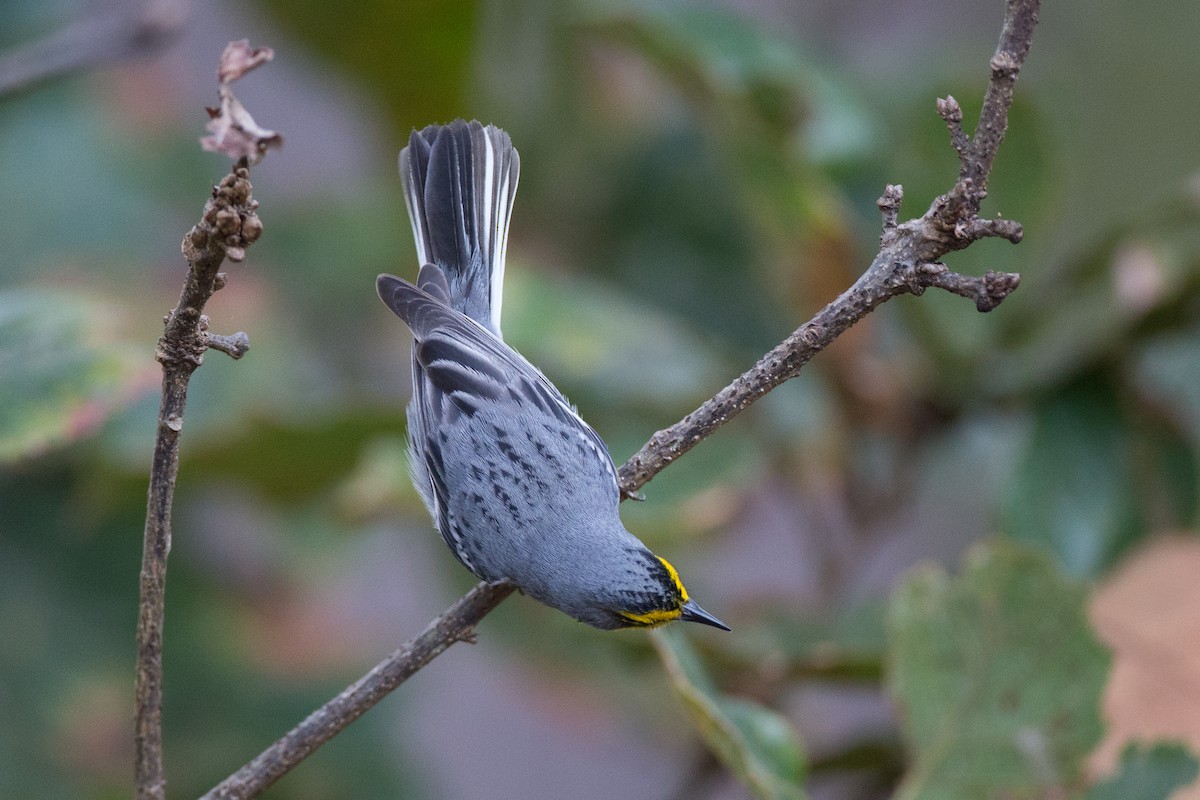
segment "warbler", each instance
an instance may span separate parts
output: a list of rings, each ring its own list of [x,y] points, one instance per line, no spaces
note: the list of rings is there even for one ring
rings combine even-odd
[[[377,277],[378,296],[412,331],[412,399],[407,408],[409,448],[413,480],[446,544],[466,568],[485,581],[510,580],[525,594],[599,629],[651,627],[679,619],[730,629],[691,599],[675,568],[626,530],[618,515],[620,495],[617,472],[605,443],[543,374],[501,338],[500,322],[507,236],[519,173],[519,156],[506,132],[493,126],[459,120],[413,132],[398,161],[420,266],[416,285],[388,274]]]

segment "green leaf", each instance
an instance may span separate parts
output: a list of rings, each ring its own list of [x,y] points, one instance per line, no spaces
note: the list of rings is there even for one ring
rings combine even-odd
[[[936,567],[919,569],[894,593],[889,614],[889,689],[898,707],[912,765],[896,796],[902,800],[1020,799],[1058,796],[1079,785],[1083,758],[1095,745],[1103,733],[1098,708],[1110,658],[1090,629],[1084,611],[1087,590],[1061,575],[1047,557],[1002,541],[973,549],[961,577],[952,578]]]
[[[32,456],[92,433],[114,412],[137,397],[140,390],[153,385],[157,369],[148,347],[139,349],[122,340],[113,322],[120,317],[116,309],[94,297],[41,290],[8,290],[0,292],[0,417],[0,464]]]
[[[757,797],[772,800],[800,800],[804,798],[805,759],[802,746],[789,722],[781,715],[754,702],[721,695],[711,681],[697,655],[688,643],[685,635],[672,628],[653,631],[651,637],[675,690],[697,729],[711,750]]]
[[[1195,779],[1200,769],[1195,757],[1179,744],[1160,743],[1140,746],[1131,743],[1122,751],[1120,771],[1110,779],[1094,786],[1084,795],[1084,800],[1166,800],[1174,790],[1188,784]]]
[[[1087,381],[1071,387],[1040,403],[1032,439],[1022,461],[1018,466],[1004,499],[1002,530],[1016,539],[1048,546],[1074,575],[1093,575],[1110,565],[1114,557],[1142,531],[1143,521],[1138,499],[1139,483],[1132,462],[1129,422],[1111,386],[1101,381]]]

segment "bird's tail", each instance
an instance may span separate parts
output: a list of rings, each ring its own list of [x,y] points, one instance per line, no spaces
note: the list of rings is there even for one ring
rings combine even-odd
[[[452,306],[499,335],[505,257],[509,224],[519,173],[519,158],[507,133],[493,126],[457,120],[445,126],[433,125],[411,134],[409,145],[400,152],[399,167],[420,263],[437,265],[444,272]]]

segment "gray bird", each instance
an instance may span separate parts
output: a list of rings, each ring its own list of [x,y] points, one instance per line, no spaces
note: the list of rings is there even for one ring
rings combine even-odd
[[[421,267],[416,285],[387,274],[377,278],[380,299],[412,329],[412,395],[407,414],[413,480],[446,543],[464,566],[484,581],[510,580],[526,594],[585,623],[603,629],[655,626],[678,619],[730,629],[691,600],[675,569],[626,530],[618,515],[620,492],[615,466],[604,442],[539,370],[501,339],[500,318],[507,232],[519,173],[519,158],[507,134],[496,127],[458,121],[413,132],[398,161]]]

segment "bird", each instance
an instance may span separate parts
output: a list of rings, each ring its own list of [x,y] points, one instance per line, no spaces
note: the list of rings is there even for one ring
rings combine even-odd
[[[413,131],[398,159],[402,184],[420,266],[415,284],[387,273],[376,278],[379,297],[412,331],[412,397],[407,409],[410,468],[414,483],[444,541],[460,563],[486,582],[509,581],[525,594],[588,625],[605,630],[656,627],[679,619],[731,630],[693,601],[672,564],[652,551],[622,525],[618,511],[622,494],[616,468],[604,441],[540,370],[503,340],[500,324],[507,238],[521,162],[508,134],[495,126],[461,120]]]

